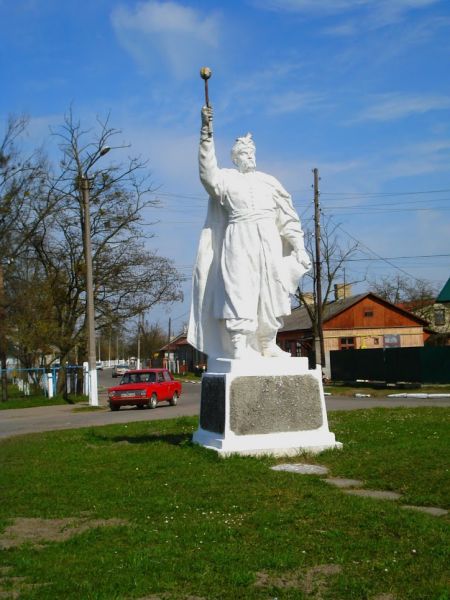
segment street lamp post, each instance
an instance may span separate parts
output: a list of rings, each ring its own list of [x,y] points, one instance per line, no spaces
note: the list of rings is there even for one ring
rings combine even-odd
[[[83,233],[85,261],[86,285],[86,315],[87,327],[88,349],[89,405],[94,406],[99,406],[98,395],[96,359],[95,334],[95,319],[94,296],[91,235],[90,214],[90,200],[88,170],[99,158],[107,153],[110,149],[107,145],[100,150],[97,157],[89,163],[81,178],[80,184],[83,202],[84,222],[84,229]]]

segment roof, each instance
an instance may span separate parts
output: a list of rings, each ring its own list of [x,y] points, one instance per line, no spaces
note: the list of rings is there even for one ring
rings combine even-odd
[[[436,300],[437,303],[449,303],[450,301],[450,278],[449,278],[441,291],[438,296]]]
[[[305,330],[311,329],[312,323],[306,308],[303,306],[293,309],[290,315],[283,317],[284,324],[280,331]],[[323,310],[322,319],[323,323],[352,306],[369,294],[366,293],[335,301],[326,305]]]
[[[353,306],[365,298],[370,296],[375,300],[388,306],[427,326],[427,321],[408,311],[389,302],[370,292],[368,292],[335,301],[325,305],[323,309],[322,321],[324,323]],[[284,324],[279,331],[282,332],[298,330],[310,330],[312,327],[312,322],[305,307],[301,306],[293,310],[290,315],[284,317]]]
[[[169,343],[168,341],[164,346],[162,346],[159,350],[159,352],[168,350],[172,350],[175,346],[189,345],[187,341],[187,334],[185,333],[181,333],[176,336],[171,338]]]

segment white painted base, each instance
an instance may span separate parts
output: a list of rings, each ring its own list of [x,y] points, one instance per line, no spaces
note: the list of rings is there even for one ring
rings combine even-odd
[[[342,449],[342,443],[336,441],[333,433],[316,430],[305,432],[291,432],[254,435],[237,436],[231,433],[222,435],[207,431],[200,428],[194,433],[193,442],[210,449],[217,451],[223,458],[234,454],[254,456],[268,455],[273,456],[294,456],[303,453],[317,454],[329,449]]]
[[[308,370],[308,362],[306,358],[273,358],[254,357],[250,360],[217,359],[209,362],[209,371],[202,377],[216,377],[222,375],[225,379],[225,424],[223,433],[218,433],[206,430],[201,427],[194,433],[193,442],[216,451],[224,457],[234,454],[251,455],[293,456],[304,452],[316,454],[328,449],[341,449],[343,445],[335,440],[335,435],[329,431],[322,382],[322,375],[320,366],[313,370]],[[313,377],[319,382],[319,393],[317,398],[322,416],[322,426],[314,430],[278,432],[250,435],[237,435],[230,429],[230,386],[235,377],[288,376],[293,375],[308,375]]]

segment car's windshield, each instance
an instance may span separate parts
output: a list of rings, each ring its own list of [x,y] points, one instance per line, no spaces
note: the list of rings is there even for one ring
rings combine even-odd
[[[150,383],[156,381],[156,374],[153,372],[146,373],[127,373],[123,376],[121,380],[121,384],[140,383]]]

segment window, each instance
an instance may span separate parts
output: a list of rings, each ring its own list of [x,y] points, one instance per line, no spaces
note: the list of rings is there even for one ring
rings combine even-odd
[[[172,379],[168,371],[164,371],[163,374],[165,382],[166,381],[171,382],[172,380]]]
[[[438,309],[434,309],[434,322],[436,326],[441,326],[445,325],[445,310],[442,308],[436,308]]]
[[[379,345],[379,339],[378,337],[374,337],[373,340],[373,344],[375,345]]]
[[[353,337],[341,337],[339,341],[339,346],[341,350],[355,349],[355,338]]]
[[[155,374],[153,373],[142,373],[141,376],[140,381],[146,383],[155,382]]]
[[[373,317],[374,313],[373,310],[365,310],[364,313],[364,317]]]

